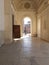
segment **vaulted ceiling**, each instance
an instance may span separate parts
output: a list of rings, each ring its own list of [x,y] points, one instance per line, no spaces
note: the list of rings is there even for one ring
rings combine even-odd
[[[12,4],[13,4],[16,10],[31,10],[36,11],[40,6],[44,0],[12,0]]]

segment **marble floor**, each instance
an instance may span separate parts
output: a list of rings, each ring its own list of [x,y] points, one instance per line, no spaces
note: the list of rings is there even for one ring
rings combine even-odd
[[[31,38],[33,37],[26,37],[24,38],[17,40],[19,41],[14,41],[10,44],[3,45],[0,49],[0,65],[49,65],[49,43],[40,39],[36,37]]]

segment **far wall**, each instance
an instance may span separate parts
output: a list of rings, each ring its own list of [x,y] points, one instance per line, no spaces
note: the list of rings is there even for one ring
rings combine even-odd
[[[37,34],[36,27],[36,13],[32,11],[16,11],[16,15],[14,24],[16,25],[20,25],[21,32],[21,36],[23,36],[22,32],[23,34],[23,19],[26,17],[30,17],[31,21],[31,34],[32,36]]]

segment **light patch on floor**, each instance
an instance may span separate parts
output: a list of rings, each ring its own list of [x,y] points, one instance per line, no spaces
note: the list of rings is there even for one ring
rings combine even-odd
[[[25,34],[27,35],[23,34],[23,37],[19,38],[14,38],[14,41],[20,40],[27,37],[31,36],[31,34]]]

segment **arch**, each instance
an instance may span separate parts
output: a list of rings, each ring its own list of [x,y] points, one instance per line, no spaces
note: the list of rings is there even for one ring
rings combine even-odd
[[[30,24],[31,20],[30,17],[25,17],[24,20],[24,24]]]
[[[31,34],[31,18],[27,16],[23,18],[23,34],[27,35],[25,34]]]

